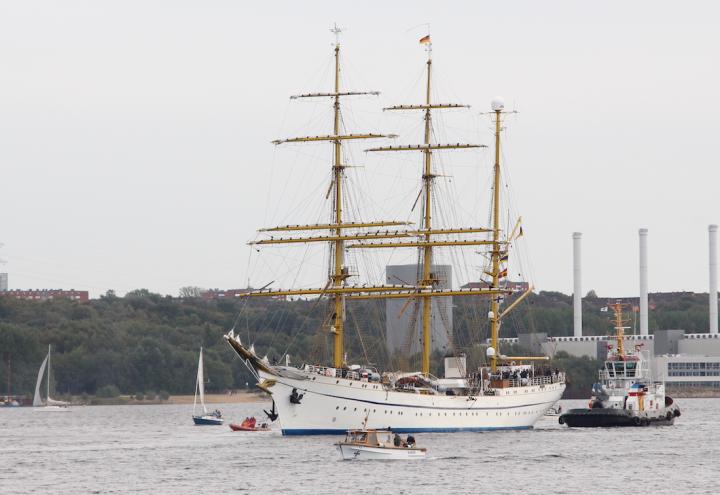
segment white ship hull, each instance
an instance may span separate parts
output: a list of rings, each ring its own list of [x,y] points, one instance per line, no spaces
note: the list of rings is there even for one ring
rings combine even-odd
[[[462,396],[430,395],[386,389],[382,384],[307,373],[298,370],[292,372],[293,377],[280,376],[259,370],[260,379],[275,383],[267,388],[271,393],[279,414],[279,421],[284,435],[345,434],[346,430],[361,428],[380,429],[389,428],[398,433],[476,431],[503,429],[529,429],[560,398],[565,388],[564,383],[550,383],[542,385],[496,389],[495,395]],[[290,401],[294,388],[297,394],[303,394],[299,404]]]

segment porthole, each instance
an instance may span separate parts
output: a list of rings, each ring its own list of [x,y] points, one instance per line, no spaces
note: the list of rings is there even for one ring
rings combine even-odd
[[[339,406],[336,406],[336,410],[339,410]]]

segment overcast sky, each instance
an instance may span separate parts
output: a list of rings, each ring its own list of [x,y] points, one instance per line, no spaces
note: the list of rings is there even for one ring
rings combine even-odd
[[[649,285],[651,291],[707,291],[707,225],[720,222],[718,139],[720,104],[718,5],[714,2],[625,1],[395,2],[96,1],[23,1],[0,2],[0,241],[11,288],[87,288],[94,297],[111,288],[121,293],[140,287],[175,296],[182,285],[229,288],[269,282],[245,245],[256,229],[276,221],[296,223],[316,220],[290,214],[316,186],[321,200],[327,186],[328,149],[277,151],[269,141],[330,122],[322,103],[290,103],[288,96],[302,91],[329,89],[333,22],[347,28],[342,37],[345,81],[354,87],[382,90],[381,98],[360,100],[355,130],[394,130],[379,110],[385,104],[414,102],[425,55],[417,42],[430,21],[440,97],[473,105],[466,128],[458,128],[457,137],[491,144],[487,126],[477,114],[487,109],[493,96],[500,95],[520,113],[509,122],[506,152],[518,211],[522,214],[537,288],[572,292],[572,231],[583,231],[583,293],[593,288],[602,296],[628,296],[638,293],[637,228],[649,228]],[[308,184],[288,192],[289,162]],[[371,182],[384,161],[373,161],[358,155]],[[471,155],[488,171],[490,153]]]

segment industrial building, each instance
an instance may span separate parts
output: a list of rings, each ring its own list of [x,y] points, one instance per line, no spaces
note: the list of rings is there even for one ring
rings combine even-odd
[[[656,330],[651,335],[648,330],[648,266],[647,261],[648,229],[639,229],[639,335],[625,335],[625,345],[649,354],[653,361],[653,372],[656,380],[664,380],[669,388],[720,389],[720,335],[718,329],[717,254],[717,225],[710,225],[708,229],[709,237],[709,299],[708,303],[709,317],[708,333],[687,333],[681,329],[670,329]],[[534,352],[552,356],[561,351],[577,357],[585,356],[603,361],[606,357],[609,345],[613,344],[615,337],[610,335],[582,335],[582,298],[581,233],[575,232],[573,236],[573,278],[574,336],[551,337],[544,333],[526,334],[513,338],[501,339],[501,342],[516,344]]]
[[[422,322],[421,309],[422,302],[420,298],[410,299],[386,299],[386,344],[389,352],[400,351],[407,354],[419,353],[421,349]],[[432,351],[440,350],[444,352],[448,350],[453,331],[452,297],[432,298],[431,341],[431,347]],[[416,263],[407,265],[387,265],[386,274],[388,284],[399,284],[416,285],[421,274]],[[438,281],[437,289],[452,289],[452,267],[448,265],[432,265],[432,272]]]

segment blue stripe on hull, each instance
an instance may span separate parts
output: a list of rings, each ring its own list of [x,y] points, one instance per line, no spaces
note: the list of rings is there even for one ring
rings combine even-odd
[[[193,422],[194,420],[195,425],[222,425],[224,421],[220,420],[208,420],[203,418],[197,417],[193,417]]]
[[[504,430],[523,430],[532,429],[532,426],[518,426],[514,427],[480,427],[458,428],[392,428],[393,433],[437,433],[460,432],[474,432]],[[347,430],[341,429],[283,429],[282,434],[286,436],[317,435],[342,435],[346,434]]]

